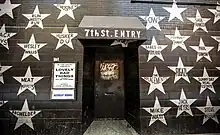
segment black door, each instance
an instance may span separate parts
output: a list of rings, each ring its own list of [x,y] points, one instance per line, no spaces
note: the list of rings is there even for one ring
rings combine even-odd
[[[101,48],[96,48],[95,73],[95,118],[124,118],[124,65],[123,58],[124,54],[122,48],[116,48],[110,47],[105,49]]]

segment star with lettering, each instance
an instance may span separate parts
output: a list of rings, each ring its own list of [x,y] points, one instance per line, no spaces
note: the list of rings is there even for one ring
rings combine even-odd
[[[218,77],[209,77],[209,76],[205,67],[204,66],[203,76],[201,77],[192,77],[201,83],[200,94],[207,89],[208,89],[214,93],[216,93],[212,84],[214,81],[218,79]]]
[[[41,28],[42,30],[43,28],[43,21],[42,23],[43,19],[44,19],[50,15],[51,14],[40,14],[39,9],[37,4],[36,6],[33,13],[31,14],[23,14],[28,20],[29,18],[29,21],[27,27],[24,29],[27,29],[33,27],[35,25]]]
[[[218,46],[218,51],[220,51],[220,36],[210,36],[219,43]]]
[[[114,46],[121,45],[123,47],[128,47],[128,44],[136,41],[137,40],[128,40],[118,39],[114,41],[110,46]]]
[[[206,106],[202,107],[195,107],[205,114],[203,120],[203,124],[204,124],[210,119],[214,120],[215,122],[219,124],[218,118],[217,118],[216,114],[217,112],[220,108],[220,106],[212,106],[209,96],[207,96],[207,99]]]
[[[4,85],[3,73],[12,67],[13,66],[1,66],[1,63],[0,66],[0,83],[1,81]]]
[[[9,15],[12,19],[14,19],[12,10],[17,7],[21,5],[22,4],[11,4],[11,1],[9,0],[5,0],[5,3],[4,4],[0,4],[0,16],[4,15],[5,14]]]
[[[150,87],[148,93],[148,95],[152,92],[157,89],[163,93],[164,95],[165,93],[165,92],[162,84],[168,79],[170,78],[168,77],[160,77],[159,75],[156,67],[154,67],[154,69],[152,77],[142,77],[142,80],[143,78],[146,82],[150,83]]]
[[[34,95],[38,95],[36,94],[35,85],[33,85],[43,78],[44,77],[33,77],[31,71],[30,66],[29,66],[24,77],[12,77],[17,80],[21,85],[17,94],[17,96],[19,95],[26,90],[28,90],[34,94]]]
[[[69,33],[67,25],[65,24],[64,28],[63,29],[62,33],[51,33],[52,35],[58,39],[59,39],[58,44],[57,42],[56,50],[61,47],[61,46],[66,45],[72,49],[74,49],[72,43],[72,41],[70,41],[78,35],[78,33]]]
[[[178,106],[178,110],[177,113],[176,118],[181,114],[184,112],[188,113],[189,115],[193,116],[190,106],[192,104],[197,100],[195,99],[187,99],[186,95],[185,94],[183,88],[181,91],[180,99],[173,100],[169,100]]]
[[[65,15],[67,15],[73,19],[75,20],[75,18],[73,12],[74,10],[80,6],[80,4],[72,4],[71,5],[70,0],[66,0],[64,4],[54,4],[54,6],[55,6],[59,9],[61,10],[59,15],[57,19],[59,19]]]
[[[190,83],[190,81],[187,74],[193,67],[191,66],[184,67],[186,66],[184,66],[182,61],[181,58],[182,57],[179,57],[178,64],[177,66],[168,66],[168,68],[174,72],[175,72],[175,76],[174,83],[175,83],[182,78],[188,82]]]
[[[177,27],[176,26],[175,34],[173,35],[164,35],[171,40],[173,41],[171,42],[173,42],[171,51],[172,51],[178,47],[180,47],[186,51],[187,51],[187,49],[184,42],[191,36],[181,36],[181,35]]]
[[[29,43],[19,43],[17,44],[25,50],[23,56],[21,60],[22,61],[26,58],[31,55],[37,59],[38,60],[40,60],[38,52],[38,50],[45,46],[47,43],[36,43],[35,38],[33,33],[29,41]]]
[[[15,35],[17,33],[7,33],[5,28],[5,24],[4,23],[0,30],[0,44],[2,44],[5,48],[9,49],[8,44],[8,39]]]
[[[166,11],[170,13],[170,16],[168,21],[170,21],[176,17],[177,18],[183,22],[183,19],[181,13],[187,9],[188,8],[178,8],[177,3],[175,0],[173,0],[173,4],[172,7],[163,7]]]
[[[151,45],[141,45],[142,47],[148,51],[149,51],[149,54],[147,62],[151,60],[152,58],[157,57],[161,60],[164,61],[164,59],[161,53],[161,51],[165,49],[168,45],[158,45],[156,40],[154,36],[153,36],[152,40]]]
[[[212,47],[208,46],[210,47],[205,46],[204,42],[203,41],[201,37],[200,40],[199,46],[190,46],[193,50],[197,51],[197,58],[196,62],[197,62],[204,57],[205,58],[211,62],[213,61],[211,59],[209,53],[214,47]]]
[[[215,23],[220,20],[220,3],[217,2],[217,6],[216,9],[208,9],[213,15],[214,13],[215,18],[214,19],[214,23]]]
[[[155,14],[152,8],[150,10],[149,16],[138,16],[141,18],[145,21],[147,22],[146,27],[147,30],[153,27],[160,31],[161,31],[161,29],[159,25],[159,22],[163,20],[165,17],[161,16],[155,16]]]
[[[193,32],[194,32],[200,28],[201,29],[205,31],[206,32],[208,32],[205,24],[212,18],[202,18],[199,12],[199,10],[197,10],[196,15],[196,17],[194,18],[189,18],[191,17],[186,18],[195,24],[194,25]]]
[[[150,108],[143,108],[144,110],[148,112],[152,115],[151,118],[149,125],[150,126],[155,122],[158,120],[165,124],[166,125],[167,125],[164,115],[170,108],[171,110],[171,107],[161,107],[160,103],[159,102],[158,98],[157,96],[154,104],[154,105],[153,109],[152,107]]]
[[[0,101],[0,107],[7,103],[9,101]]]
[[[23,106],[21,110],[10,110],[11,113],[18,118],[14,129],[15,130],[21,126],[21,125],[25,124],[30,127],[30,128],[34,130],[33,124],[31,118],[35,116],[42,111],[36,110],[29,110],[27,99],[25,99]]]

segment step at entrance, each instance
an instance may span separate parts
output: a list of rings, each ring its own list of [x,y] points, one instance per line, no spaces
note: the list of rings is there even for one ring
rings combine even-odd
[[[96,120],[92,122],[92,123],[89,127],[84,134],[85,135],[139,135],[130,125],[126,120],[113,120],[103,119],[99,119],[101,120]]]

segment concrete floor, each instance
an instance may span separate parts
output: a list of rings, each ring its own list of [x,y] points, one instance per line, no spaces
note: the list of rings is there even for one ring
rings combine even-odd
[[[139,135],[131,126],[127,126],[128,124],[129,123],[125,120],[95,120],[97,121],[93,121],[91,125],[89,127],[84,134],[85,135]]]

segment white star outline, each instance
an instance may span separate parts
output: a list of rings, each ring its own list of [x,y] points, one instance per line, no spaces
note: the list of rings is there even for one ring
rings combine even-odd
[[[220,51],[220,36],[210,36],[219,43],[218,46],[218,51]]]
[[[0,30],[0,44],[2,44],[5,48],[9,50],[8,41],[8,39],[17,34],[18,33],[7,33],[5,28],[5,24],[3,24]]]
[[[215,18],[214,19],[213,25],[214,24],[218,21],[220,20],[220,4],[218,1],[217,4],[216,9],[208,9],[213,15],[214,13]]]
[[[180,99],[173,100],[169,100],[172,102],[176,105],[178,106],[178,110],[177,113],[176,118],[184,112],[188,113],[189,115],[193,116],[190,106],[192,104],[197,100],[195,99],[187,99],[187,98],[183,89],[181,91]]]
[[[158,45],[158,44],[154,36],[153,36],[152,40],[151,45],[141,45],[142,47],[148,51],[149,51],[148,59],[147,62],[148,62],[155,57],[157,57],[161,60],[164,61],[164,59],[161,53],[168,45]]]
[[[163,7],[166,11],[170,13],[170,16],[168,22],[169,22],[175,18],[177,18],[181,21],[183,22],[183,19],[181,13],[185,11],[187,8],[178,8],[177,3],[175,0],[173,0],[173,4],[172,7]]]
[[[168,38],[173,42],[171,51],[172,51],[178,47],[180,47],[186,51],[187,51],[187,49],[185,43],[184,42],[191,36],[181,36],[181,35],[177,27],[176,26],[175,34],[173,35],[166,35],[164,36]]]
[[[81,4],[71,4],[70,0],[65,0],[64,4],[54,4],[54,6],[56,6],[60,11],[60,13],[57,19],[59,19],[65,15],[67,15],[73,19],[75,20],[75,18],[73,12],[74,10],[81,6]]]
[[[50,15],[51,14],[40,14],[39,9],[37,4],[36,6],[33,13],[31,14],[21,14],[24,16],[29,20],[27,27],[24,29],[27,29],[33,27],[35,25],[41,28],[42,30],[43,28],[43,21],[42,23],[43,19],[44,19]]]
[[[148,90],[148,95],[153,92],[153,91],[157,89],[163,93],[163,94],[167,94],[165,92],[162,84],[167,80],[170,78],[168,77],[160,77],[159,75],[156,67],[154,67],[154,69],[152,77],[142,77],[142,79],[149,83],[150,83],[149,92]]]
[[[147,30],[148,30],[153,27],[160,31],[161,31],[161,29],[159,23],[161,21],[166,17],[162,16],[155,16],[155,14],[152,8],[150,10],[149,16],[138,16],[146,22],[146,26],[145,26]]]
[[[153,109],[152,107],[150,108],[143,108],[143,109],[152,115],[151,118],[149,125],[150,126],[155,122],[158,120],[162,122],[163,124],[167,125],[166,120],[164,116],[164,115],[167,111],[171,109],[171,107],[161,107],[160,103],[159,102],[158,98],[156,95],[156,98]],[[152,110],[156,110],[155,112]]]
[[[201,83],[200,92],[200,94],[207,89],[208,89],[214,93],[216,93],[212,83],[218,79],[218,77],[209,77],[209,76],[205,67],[204,66],[203,76],[201,77],[192,77],[195,79],[199,82]]]
[[[215,47],[212,47],[208,46],[210,47],[205,46],[205,45],[201,37],[200,40],[199,46],[190,46],[193,50],[197,51],[197,58],[196,62],[197,62],[204,57],[205,58],[211,62],[212,62],[211,58],[209,54],[209,52]]]
[[[34,110],[30,111],[28,105],[27,99],[25,99],[23,106],[21,110],[9,110],[12,114],[18,118],[14,129],[15,130],[21,126],[21,125],[25,124],[30,127],[30,128],[34,130],[33,124],[31,118],[35,116],[42,111]],[[21,116],[18,114],[23,114],[21,113],[27,113],[31,115],[29,116]]]
[[[43,77],[33,77],[31,71],[30,66],[29,66],[24,77],[12,77],[17,80],[21,85],[18,91],[17,96],[24,92],[25,90],[29,90],[31,92],[35,95],[37,95],[35,88],[35,85],[34,84],[41,80]]]
[[[38,60],[40,60],[38,50],[45,46],[47,43],[36,43],[35,39],[34,34],[32,34],[30,39],[28,43],[16,43],[25,50],[21,60],[22,61],[27,58],[27,57],[31,55],[37,59]],[[31,53],[32,52],[34,53]]]
[[[22,4],[11,4],[11,1],[9,0],[5,0],[5,3],[4,4],[0,4],[0,16],[4,15],[5,14],[6,14],[13,19],[14,19],[13,12],[12,10],[15,8],[16,8]]]
[[[209,96],[207,96],[206,106],[202,107],[195,107],[205,114],[203,120],[203,125],[210,119],[214,120],[215,122],[219,124],[219,122],[217,116],[215,115],[216,113],[220,108],[220,106],[212,106],[212,104],[210,100]]]
[[[7,103],[9,101],[0,101],[0,107]]]
[[[187,73],[194,67],[190,66],[185,67],[183,64],[181,57],[179,57],[178,64],[177,66],[168,66],[168,68],[174,72],[175,72],[175,76],[174,83],[175,83],[182,78],[183,79],[189,83],[190,83],[190,81]]]
[[[75,49],[73,48],[72,39],[74,38],[79,34],[77,33],[69,33],[67,25],[65,23],[64,29],[63,27],[62,33],[51,33],[51,35],[52,35],[58,39],[59,39],[55,50],[56,50],[61,47],[61,46],[66,45],[72,49]],[[63,37],[61,36],[64,35]]]
[[[1,62],[0,65],[0,81],[3,85],[4,84],[3,73],[12,67],[13,66],[1,66]]]

